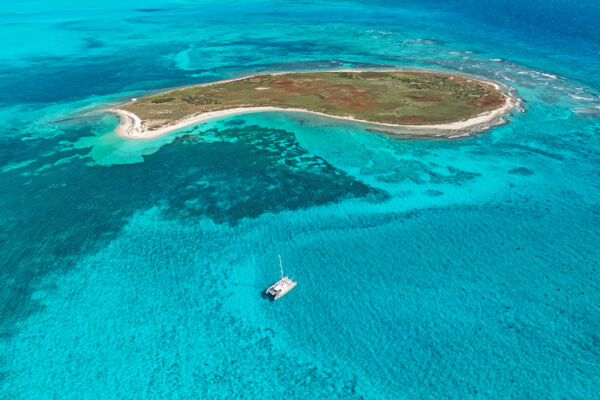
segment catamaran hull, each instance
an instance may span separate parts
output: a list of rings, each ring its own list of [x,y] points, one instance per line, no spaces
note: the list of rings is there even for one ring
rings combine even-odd
[[[265,294],[271,301],[277,300],[286,294],[292,289],[296,286],[297,282],[293,281],[287,277],[286,277],[272,285],[267,288]]]

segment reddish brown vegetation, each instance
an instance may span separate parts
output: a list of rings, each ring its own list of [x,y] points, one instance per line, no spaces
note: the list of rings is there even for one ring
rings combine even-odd
[[[403,117],[402,120],[403,122],[411,124],[416,124],[423,123],[424,121],[424,119],[420,117]]]
[[[346,108],[356,111],[363,111],[373,109],[376,105],[374,101],[375,97],[374,95],[354,85],[333,85],[326,88],[327,94],[328,94],[327,98],[323,100],[325,103],[337,105]]]
[[[276,88],[285,90],[286,91],[294,93],[297,93],[305,91],[307,89],[296,86],[295,81],[288,79],[284,78],[281,78],[274,80],[271,82]]]
[[[493,95],[488,95],[478,100],[472,101],[467,104],[477,107],[493,107],[500,106],[504,103],[504,99],[499,96]]]

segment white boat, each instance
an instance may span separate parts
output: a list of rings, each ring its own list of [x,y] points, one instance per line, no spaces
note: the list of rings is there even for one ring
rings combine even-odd
[[[283,271],[282,267],[281,256],[279,256],[281,279],[277,282],[270,286],[266,289],[265,294],[272,300],[277,300],[287,293],[296,286],[297,282],[292,281],[289,277],[283,275]]]

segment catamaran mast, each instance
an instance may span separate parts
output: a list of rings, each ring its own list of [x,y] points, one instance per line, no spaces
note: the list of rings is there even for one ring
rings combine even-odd
[[[279,255],[279,259],[280,267],[281,276],[282,280],[284,278],[283,274],[282,263],[281,259],[281,255]]]

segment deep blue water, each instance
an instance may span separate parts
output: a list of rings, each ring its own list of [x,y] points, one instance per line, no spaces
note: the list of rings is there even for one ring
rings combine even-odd
[[[0,10],[0,281],[0,399],[97,398],[285,398],[396,399],[447,398],[600,399],[600,245],[600,5],[594,1],[442,1],[294,2],[86,1],[9,1]],[[517,89],[526,109],[508,117],[510,123],[478,136],[453,140],[417,140],[370,132],[358,125],[293,113],[250,114],[206,122],[152,141],[125,140],[114,135],[118,119],[101,109],[161,89],[267,71],[397,66],[440,68],[496,79]],[[269,303],[260,292],[278,278],[277,254],[298,286],[279,302]]]

